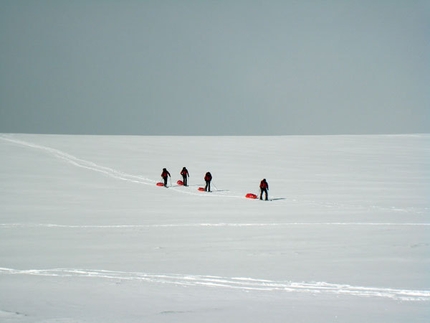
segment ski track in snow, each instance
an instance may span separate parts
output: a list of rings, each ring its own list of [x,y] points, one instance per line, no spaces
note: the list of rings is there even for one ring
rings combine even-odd
[[[35,149],[41,150],[67,163],[74,165],[74,166],[98,172],[110,177],[117,179],[139,184],[149,185],[154,186],[158,181],[140,176],[128,174],[111,168],[99,165],[93,162],[81,159],[56,149],[32,143],[16,139],[2,135],[0,139],[19,145]],[[217,190],[213,191],[214,194],[204,194],[201,192],[192,192],[188,190],[187,191],[174,186],[169,186],[170,190],[185,194],[203,197],[217,197],[242,198],[244,196],[236,195],[232,195],[230,191],[226,190]]]
[[[152,274],[137,272],[131,272],[100,270],[76,269],[71,268],[37,269],[22,270],[7,268],[0,268],[0,275],[27,275],[66,278],[92,278],[116,280],[139,281],[151,283],[169,284],[187,287],[196,286],[242,290],[243,291],[270,292],[280,292],[320,294],[330,294],[361,297],[373,297],[386,298],[394,300],[409,301],[430,301],[430,291],[422,290],[410,290],[386,288],[353,286],[345,284],[336,284],[324,282],[303,282],[277,281],[262,279],[257,279],[242,277],[223,277],[217,276],[195,275],[163,274]]]
[[[80,229],[130,229],[153,228],[172,228],[195,227],[276,227],[301,226],[392,226],[396,227],[407,226],[430,226],[430,223],[394,223],[350,222],[329,222],[325,223],[321,222],[310,223],[291,222],[293,223],[186,223],[164,224],[129,224],[95,225],[74,225],[66,224],[44,223],[0,223],[0,228],[57,228]]]
[[[115,179],[126,181],[138,184],[151,185],[155,185],[158,181],[147,178],[141,176],[128,174],[111,168],[99,165],[93,162],[81,159],[56,149],[36,144],[13,138],[11,135],[0,135],[0,139],[14,144],[24,146],[30,148],[41,150],[65,162],[78,167],[98,172]],[[335,202],[321,202],[292,197],[287,199],[283,198],[275,197],[270,200],[286,201],[290,202],[329,208],[350,208],[372,210],[384,210],[394,212],[404,212],[418,214],[428,213],[429,208],[401,207],[385,207],[374,205],[364,206],[366,205],[347,204]],[[216,189],[210,195],[202,192],[193,192],[184,187],[174,186],[170,186],[169,190],[184,194],[202,197],[211,197],[236,198],[243,199],[245,194],[228,190]]]
[[[0,136],[0,139],[19,145],[44,151],[60,159],[77,167],[83,168],[102,173],[110,177],[121,180],[142,184],[153,185],[157,182],[143,177],[128,174],[115,170],[111,168],[98,165],[92,162],[81,159],[56,149],[20,140],[9,138],[11,137]]]

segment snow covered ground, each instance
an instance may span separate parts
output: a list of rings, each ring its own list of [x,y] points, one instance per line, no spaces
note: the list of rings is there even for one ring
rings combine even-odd
[[[430,166],[430,135],[230,137],[73,136],[2,134],[0,140],[0,322],[303,322],[430,322]],[[243,198],[247,192],[258,193],[258,184],[265,177],[270,185],[269,202]],[[171,172],[173,187],[165,188],[156,186],[163,166]],[[199,192],[205,171],[212,172],[214,193]],[[180,187],[175,185],[183,165],[190,171],[190,187]]]

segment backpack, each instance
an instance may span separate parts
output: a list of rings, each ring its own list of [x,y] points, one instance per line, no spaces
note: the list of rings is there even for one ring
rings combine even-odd
[[[209,181],[213,178],[212,177],[210,172],[207,172],[204,178],[206,182],[207,181]]]

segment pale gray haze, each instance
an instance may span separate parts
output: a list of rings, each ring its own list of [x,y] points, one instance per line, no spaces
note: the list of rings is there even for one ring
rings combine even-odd
[[[3,1],[0,5],[0,133],[27,133],[157,135],[255,135],[419,133],[428,132],[430,92],[430,9],[429,1],[400,0],[326,1],[97,1]]]

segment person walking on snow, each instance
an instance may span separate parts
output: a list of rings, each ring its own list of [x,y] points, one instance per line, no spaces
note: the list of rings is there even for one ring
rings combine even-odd
[[[161,176],[163,179],[164,183],[164,187],[167,187],[167,183],[168,177],[170,177],[171,176],[169,172],[168,172],[166,168],[163,168],[163,170],[161,174]]]
[[[184,186],[188,186],[187,183],[187,178],[189,177],[189,173],[187,169],[185,168],[187,167],[183,167],[182,172],[181,170],[180,175],[182,175],[183,180],[183,184]]]
[[[263,179],[260,183],[260,200],[262,200],[263,193],[265,193],[265,200],[268,200],[268,194],[269,186],[266,180],[267,179]]]
[[[205,175],[204,179],[206,183],[205,187],[205,191],[210,192],[211,192],[210,188],[210,184],[212,179],[212,176],[210,172],[207,172]]]

